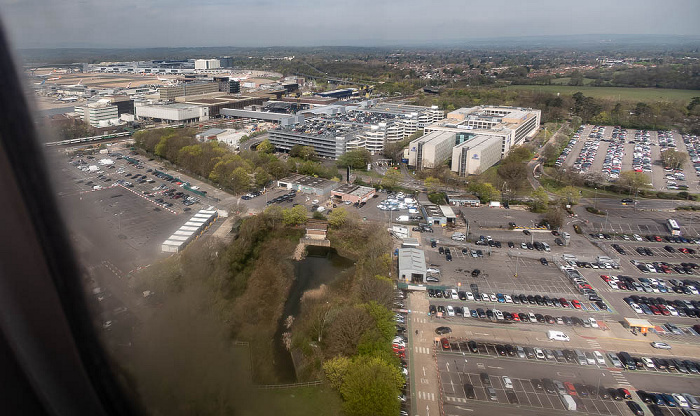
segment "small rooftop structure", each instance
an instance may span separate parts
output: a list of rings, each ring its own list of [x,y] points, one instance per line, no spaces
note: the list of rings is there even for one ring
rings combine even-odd
[[[340,198],[343,202],[348,201],[352,203],[365,202],[370,199],[375,195],[376,191],[374,188],[350,184],[343,184],[331,192],[332,197]]]
[[[399,281],[400,280],[408,283],[415,282],[423,283],[425,281],[426,271],[426,265],[424,251],[416,248],[400,248],[398,255]]]
[[[309,239],[320,240],[325,240],[327,236],[328,224],[326,221],[316,220],[311,219],[307,221],[305,229],[306,229],[306,233],[305,238]]]

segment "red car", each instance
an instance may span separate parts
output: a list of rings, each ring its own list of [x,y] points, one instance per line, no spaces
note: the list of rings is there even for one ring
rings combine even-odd
[[[583,308],[582,307],[579,301],[575,300],[571,300],[571,304],[572,304],[574,308],[579,309]]]
[[[600,277],[607,283],[608,282],[611,280],[609,276],[605,275],[601,275]]]
[[[653,237],[655,241],[660,242],[662,242],[662,238],[661,237],[657,235],[658,236],[655,236]]]
[[[670,311],[667,309],[665,305],[658,304],[657,307],[664,316],[668,316],[670,315]]]
[[[679,248],[678,251],[682,253],[687,254],[689,253],[689,250],[686,248]]]
[[[520,318],[518,313],[513,313],[512,316],[512,320],[515,321],[520,322]]]
[[[564,385],[566,387],[567,391],[568,394],[572,396],[577,396],[577,393],[575,388],[571,382],[565,382]]]
[[[623,396],[624,399],[631,399],[631,395],[629,391],[627,389],[623,388],[618,388],[617,390],[619,394]]]
[[[446,338],[441,338],[440,342],[443,349],[444,350],[450,349],[450,345],[448,339]]]
[[[658,307],[655,305],[648,305],[650,309],[654,315],[660,315],[662,314]]]
[[[565,298],[560,298],[559,300],[562,306],[562,307],[567,308],[569,307],[569,303],[568,302]]]

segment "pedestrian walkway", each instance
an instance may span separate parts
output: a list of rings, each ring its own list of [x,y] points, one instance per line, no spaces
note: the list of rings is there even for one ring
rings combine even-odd
[[[623,373],[621,371],[617,371],[611,370],[610,372],[613,378],[616,382],[619,385],[623,387],[632,387],[632,386],[627,380]]]
[[[435,338],[432,321],[425,312],[418,311],[428,311],[429,301],[424,292],[411,292],[408,298],[408,308],[412,311],[409,315],[408,324],[410,352],[409,362],[411,379],[411,416],[422,416],[437,415],[440,413],[438,375],[434,353],[433,343]]]

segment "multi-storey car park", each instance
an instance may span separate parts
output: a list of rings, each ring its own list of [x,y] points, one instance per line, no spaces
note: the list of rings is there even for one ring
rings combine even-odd
[[[281,122],[279,127],[269,131],[271,143],[279,150],[288,151],[295,145],[312,146],[320,156],[335,159],[350,150],[366,149],[373,154],[381,154],[386,143],[400,141],[414,133],[420,128],[444,117],[444,113],[435,107],[424,107],[387,103],[378,103],[370,100],[348,105],[330,105],[301,111],[298,116],[302,118],[286,123]]]

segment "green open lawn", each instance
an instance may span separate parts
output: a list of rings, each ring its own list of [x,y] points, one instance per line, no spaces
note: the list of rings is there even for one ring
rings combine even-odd
[[[301,387],[285,389],[267,390],[260,390],[255,393],[254,402],[242,406],[249,410],[243,410],[240,414],[245,416],[262,414],[269,415],[301,416],[314,415],[338,415],[342,413],[341,410],[342,402],[338,394],[328,386],[324,385],[319,386]]]
[[[541,92],[558,93],[570,95],[580,91],[586,96],[616,100],[627,101],[681,101],[688,104],[693,97],[700,97],[700,90],[663,89],[655,88],[635,88],[613,87],[567,86],[569,85],[512,85],[504,88],[515,90],[528,90]]]

